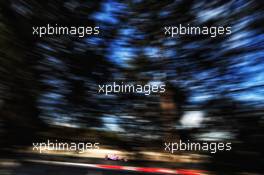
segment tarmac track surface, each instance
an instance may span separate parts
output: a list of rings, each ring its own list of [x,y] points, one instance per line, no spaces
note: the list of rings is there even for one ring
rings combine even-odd
[[[110,170],[98,168],[92,168],[80,166],[51,164],[34,162],[24,162],[19,165],[20,166],[1,168],[0,173],[2,175],[137,175],[149,175],[154,173],[143,173],[130,171],[122,170]]]
[[[131,175],[135,174],[140,175],[166,174],[193,175],[201,175],[205,173],[196,173],[196,169],[201,169],[198,167],[194,167],[186,165],[180,165],[176,163],[177,167],[172,166],[167,163],[168,167],[164,164],[152,162],[148,162],[148,164],[145,162],[126,162],[108,161],[101,159],[87,159],[59,157],[42,156],[30,155],[24,155],[14,154],[16,155],[6,157],[6,160],[12,160],[16,161],[15,166],[0,166],[0,175],[91,175],[103,175],[107,174],[112,175],[112,174],[119,175],[125,175],[123,174]],[[188,171],[185,170],[187,167]]]

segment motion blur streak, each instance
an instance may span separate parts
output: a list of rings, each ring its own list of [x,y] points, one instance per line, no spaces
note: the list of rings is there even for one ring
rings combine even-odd
[[[228,175],[263,174],[263,170],[264,120],[264,0],[178,0],[99,0],[95,1],[71,0],[47,0],[43,1],[9,0],[0,0],[0,167],[0,174],[9,175],[41,175],[47,172],[51,175],[62,175],[111,174],[116,175],[114,171],[58,165],[28,164],[23,161],[28,158],[69,162],[138,167],[156,167],[172,169],[190,169],[205,170],[213,174]],[[48,150],[43,154],[32,152],[32,143],[42,143],[47,140],[68,143],[100,143],[100,149],[88,150],[83,153],[71,150],[64,151]],[[232,149],[218,151],[212,154],[208,151],[188,150],[177,150],[172,154],[164,151],[163,144],[180,142],[199,143],[207,142],[216,143],[232,143]],[[164,93],[113,93],[106,95],[98,92],[98,86],[114,83],[120,84],[124,83],[149,87],[166,86]],[[95,34],[78,36],[65,33],[37,36],[32,33],[33,28],[47,26],[55,27],[99,27],[100,31]],[[164,34],[164,27],[181,26],[205,27],[212,30],[213,36],[196,32],[171,37]],[[128,159],[105,160],[106,154],[116,154],[116,157],[124,157]],[[21,166],[15,167],[4,166],[8,160],[16,162]],[[119,174],[141,174],[136,172],[123,172]],[[214,27],[218,27],[218,34],[214,33]],[[226,29],[224,34],[222,29]]]
[[[73,166],[77,166],[85,167],[102,169],[115,170],[133,171],[137,172],[154,173],[177,174],[180,175],[206,175],[206,172],[204,171],[194,170],[186,169],[188,170],[181,169],[177,170],[160,168],[144,167],[132,167],[113,165],[109,165],[95,164],[77,163],[66,162],[50,161],[46,161],[30,160],[26,160],[29,162],[35,162],[47,164],[64,165],[64,166],[68,165]]]

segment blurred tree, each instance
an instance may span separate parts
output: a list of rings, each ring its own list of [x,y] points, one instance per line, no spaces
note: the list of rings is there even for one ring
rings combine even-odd
[[[262,162],[263,160],[262,156],[263,152],[262,148],[263,140],[263,124],[261,121],[261,116],[263,113],[263,109],[256,107],[252,105],[240,102],[233,99],[227,98],[218,98],[208,101],[203,107],[206,113],[207,122],[204,123],[205,127],[200,133],[221,132],[225,134],[220,138],[215,138],[216,140],[220,140],[226,142],[232,142],[232,150],[228,152],[220,152],[215,155],[211,156],[212,163],[209,167],[222,173],[239,172],[251,172],[249,171],[257,172],[261,171],[261,167],[257,162]],[[213,137],[208,139],[214,139]]]
[[[1,10],[0,14],[1,20],[0,27],[1,37],[0,41],[1,45],[1,98],[2,102],[1,111],[1,120],[4,124],[5,136],[10,139],[0,139],[3,141],[2,146],[7,147],[10,145],[31,144],[33,138],[36,139],[35,135],[40,131],[47,128],[49,124],[54,124],[56,120],[63,124],[72,121],[78,125],[91,127],[102,126],[101,115],[106,109],[106,105],[104,100],[97,98],[97,87],[94,83],[101,83],[107,81],[111,77],[111,73],[115,70],[114,66],[105,58],[107,41],[111,39],[114,35],[103,38],[106,45],[102,45],[95,47],[87,42],[88,38],[81,39],[73,36],[51,36],[39,38],[32,35],[32,26],[45,26],[48,24],[56,24],[64,26],[96,26],[96,20],[93,16],[95,12],[99,11],[102,5],[101,1],[94,2],[70,1],[48,1],[44,2],[34,1],[28,2],[20,0],[12,1],[6,1],[1,1]]]
[[[201,128],[201,130],[210,130],[210,128],[221,128],[236,135],[234,142],[239,141],[261,145],[261,142],[249,137],[254,135],[251,131],[257,132],[256,137],[262,137],[261,131],[263,127],[258,123],[263,123],[260,116],[256,117],[248,111],[244,111],[244,107],[254,111],[251,107],[237,101],[223,100],[226,99],[240,99],[251,94],[254,97],[263,93],[262,89],[264,82],[262,78],[258,78],[258,82],[252,77],[263,77],[260,70],[263,70],[263,26],[261,26],[259,21],[263,20],[263,3],[259,1],[251,1],[247,4],[242,1],[206,1],[208,0],[198,1],[191,0],[182,1],[127,1],[130,11],[126,27],[130,26],[135,31],[130,36],[127,45],[133,46],[134,50],[140,50],[128,61],[128,65],[132,67],[133,71],[128,71],[127,77],[136,77],[141,80],[144,76],[148,77],[147,81],[154,80],[150,75],[155,77],[155,73],[166,73],[166,79],[162,81],[180,85],[187,93],[188,100],[189,104],[198,106],[197,102],[194,97],[202,97],[198,103],[205,102],[216,97],[222,97],[215,105],[218,109],[217,115],[211,111],[210,116],[211,125],[205,126],[209,128]],[[220,36],[213,38],[209,36],[195,35],[183,35],[173,38],[165,37],[163,29],[166,26],[177,26],[180,24],[187,26],[232,26],[232,34]],[[166,123],[168,128],[174,127],[179,119],[176,108],[177,104],[170,99],[168,103],[162,103],[161,107],[168,113],[174,111],[171,115],[159,112],[146,107],[148,98],[136,101],[147,108],[141,110],[150,110],[154,116],[164,115],[169,116],[174,115],[174,117],[167,117]],[[237,150],[244,151],[244,146],[248,147],[247,151],[252,152],[256,151],[260,156],[261,152],[259,148],[249,146],[249,144],[235,144]],[[229,157],[214,156],[216,162],[221,161],[228,161],[233,158]],[[183,97],[177,93],[177,89],[168,91],[170,97],[175,95],[179,100]],[[144,116],[144,113],[136,113],[135,108],[132,107],[135,116]],[[245,154],[229,154],[240,158],[245,156]],[[247,121],[253,125],[247,126],[242,121]],[[263,106],[262,100],[254,103]],[[152,126],[158,126],[161,124],[155,121]],[[199,130],[195,130],[191,135],[196,135]],[[246,120],[240,114],[248,116]],[[246,98],[252,102],[257,100]],[[254,124],[258,129],[253,129]],[[237,166],[241,161],[236,161]],[[242,139],[242,135],[248,135]],[[256,160],[260,160],[258,155]],[[158,98],[154,99],[157,103]],[[249,165],[253,165],[252,161]]]

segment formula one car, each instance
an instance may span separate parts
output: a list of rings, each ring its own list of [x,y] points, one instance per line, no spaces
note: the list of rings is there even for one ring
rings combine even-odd
[[[126,162],[129,161],[125,158],[119,157],[118,155],[114,154],[106,154],[105,159],[106,160],[118,161],[122,161]]]

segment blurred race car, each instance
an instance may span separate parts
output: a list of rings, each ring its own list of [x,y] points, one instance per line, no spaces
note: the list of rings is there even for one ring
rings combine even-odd
[[[117,156],[119,155],[113,154],[106,154],[105,159],[108,160],[118,161],[122,161],[126,162],[129,161],[125,158]]]

